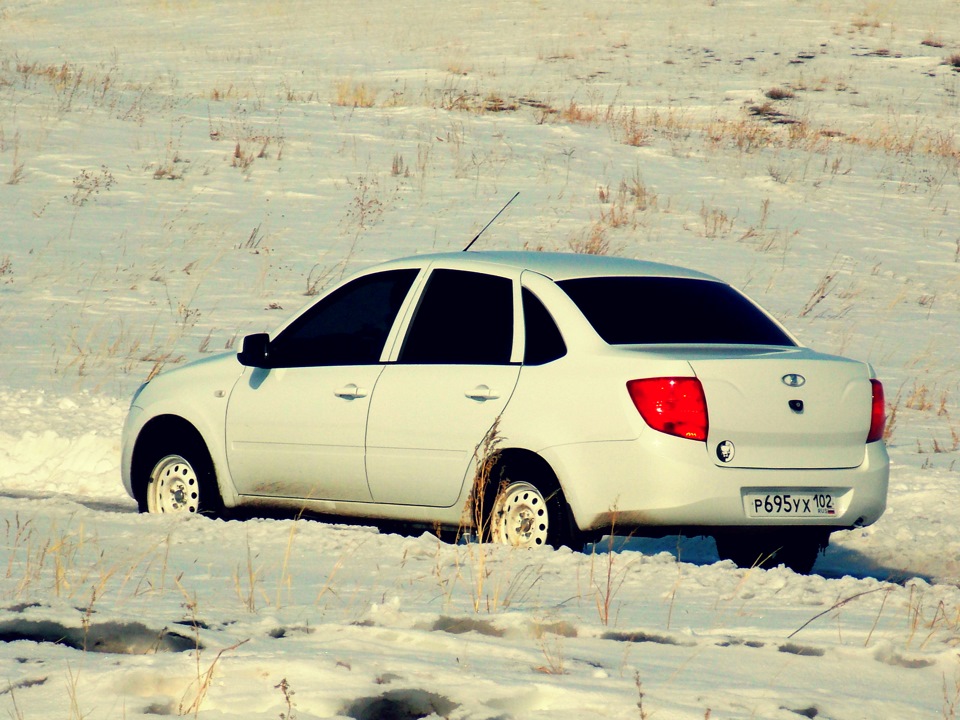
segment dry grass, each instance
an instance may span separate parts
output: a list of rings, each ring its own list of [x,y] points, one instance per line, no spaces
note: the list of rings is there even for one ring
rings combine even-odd
[[[823,301],[830,295],[834,288],[834,283],[837,277],[839,270],[832,265],[823,275],[815,288],[799,313],[798,317],[804,317],[808,315]]]
[[[652,136],[649,130],[641,120],[635,108],[617,114],[610,120],[619,141],[629,146],[638,147],[650,144]]]
[[[575,235],[568,242],[568,248],[575,253],[597,255],[609,255],[612,249],[611,242],[607,234],[607,225],[598,220],[586,229]]]
[[[467,555],[473,608],[476,613],[484,606],[488,612],[499,607],[499,595],[491,596],[486,582],[493,572],[489,567],[489,551],[486,544],[491,535],[490,516],[495,496],[501,488],[491,485],[498,481],[492,476],[497,460],[498,448],[502,440],[499,431],[499,416],[474,451],[475,472],[468,513],[460,533],[471,529],[477,542],[467,544]]]
[[[884,443],[890,443],[893,437],[897,424],[899,410],[901,402],[901,392],[898,392],[893,401],[887,401],[887,413],[883,436]]]
[[[439,109],[474,113],[534,111],[536,124],[562,123],[608,129],[616,141],[632,147],[642,147],[659,138],[673,142],[701,138],[707,148],[717,151],[733,148],[743,153],[753,153],[773,148],[786,148],[824,154],[838,143],[852,144],[899,155],[923,154],[946,158],[960,165],[960,148],[953,132],[941,126],[919,127],[900,127],[893,123],[853,129],[820,124],[803,115],[802,107],[798,114],[787,114],[778,103],[796,98],[800,90],[844,92],[850,90],[846,76],[823,76],[813,80],[794,78],[789,85],[777,85],[764,90],[764,102],[748,103],[739,114],[717,114],[707,121],[680,108],[644,109],[591,97],[586,102],[573,98],[562,104],[527,96],[514,97],[494,90],[464,89],[457,84],[463,76],[451,75],[455,80],[439,90],[424,90],[419,99]],[[960,69],[960,53],[943,61]],[[876,27],[871,19],[856,23],[859,28]]]
[[[7,185],[17,185],[24,179],[24,164],[20,157],[20,133],[18,130],[14,136],[13,146],[12,169],[6,181]],[[0,128],[0,150],[5,150],[5,143],[3,140],[3,132]]]
[[[342,79],[335,84],[334,104],[341,107],[364,108],[368,108],[373,107],[376,103],[376,93],[364,83],[360,82],[355,82],[349,79]]]
[[[795,97],[794,91],[778,86],[768,89],[764,94],[768,99],[776,101],[780,100],[791,99]]]
[[[398,154],[395,154],[391,164],[391,175],[395,177],[401,176],[406,177],[410,177],[410,168],[405,163],[402,155]]]
[[[75,206],[82,207],[105,191],[110,190],[116,183],[115,177],[106,166],[102,166],[97,170],[82,170],[73,180],[74,193],[67,198]]]
[[[705,203],[702,203],[699,213],[703,224],[703,236],[708,239],[715,239],[725,237],[732,232],[736,218],[730,217],[724,209],[708,207]]]
[[[245,108],[239,105],[232,109],[229,117],[215,121],[213,117],[208,118],[209,136],[212,141],[217,142],[226,141],[231,148],[229,157],[231,166],[240,169],[245,175],[249,175],[252,166],[256,160],[273,159],[280,161],[283,157],[285,135],[280,123],[279,114],[271,123],[252,119]],[[161,177],[175,177],[183,172],[174,169],[177,163],[182,161],[179,154],[178,143],[171,142],[168,146],[166,158],[160,169]]]
[[[881,28],[882,24],[879,19],[871,16],[865,12],[853,17],[849,23],[848,34],[873,34],[877,30]]]
[[[933,403],[929,397],[929,390],[925,384],[918,384],[914,382],[912,390],[905,401],[905,406],[910,409],[921,411],[930,411],[933,407]]]
[[[565,623],[537,623],[534,628],[534,633],[545,662],[533,669],[537,672],[552,675],[566,675],[564,639],[570,632],[562,632],[568,629]]]
[[[578,104],[575,100],[570,100],[567,106],[561,109],[557,114],[557,118],[561,121],[573,124],[579,124],[594,125],[598,123],[601,116],[595,107],[590,107]]]
[[[217,102],[221,102],[229,100],[235,100],[239,98],[238,92],[234,85],[232,83],[224,89],[218,88],[213,88],[208,94],[209,99]]]
[[[95,106],[115,105],[119,100],[114,75],[116,67],[89,73],[85,68],[70,63],[52,64],[36,62],[29,62],[17,59],[15,68],[20,84],[25,88],[33,88],[39,83],[45,83],[53,89],[56,97],[58,115],[69,112],[73,109],[75,101],[82,97]],[[132,105],[130,108],[118,114],[124,119],[138,119],[140,115]],[[128,91],[140,89],[135,83],[126,83]]]
[[[615,551],[615,525],[616,515],[614,511],[612,525],[608,537],[606,551],[598,569],[596,546],[590,556],[589,580],[594,601],[600,622],[605,626],[615,623],[619,607],[618,596],[626,579],[631,563],[621,566],[619,561],[624,557]]]
[[[747,153],[784,144],[780,135],[770,127],[749,119],[732,120],[722,119],[717,119],[706,125],[703,132],[708,146],[714,149],[733,147],[742,152]]]

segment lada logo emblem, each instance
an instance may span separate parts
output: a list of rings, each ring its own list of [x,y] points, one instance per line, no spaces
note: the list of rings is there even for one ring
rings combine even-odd
[[[781,380],[786,385],[793,388],[797,388],[803,386],[807,380],[801,375],[792,373],[783,376]]]

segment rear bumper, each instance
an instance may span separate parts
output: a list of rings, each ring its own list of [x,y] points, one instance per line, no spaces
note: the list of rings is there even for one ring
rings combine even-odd
[[[707,455],[705,444],[667,436],[653,437],[647,433],[635,441],[585,443],[552,448],[540,452],[557,474],[578,525],[583,530],[604,530],[615,526],[619,531],[672,528],[801,527],[839,529],[872,524],[883,514],[886,504],[890,463],[882,441],[865,446],[863,463],[853,469],[743,469],[717,466]],[[748,511],[746,495],[767,492],[792,492],[826,492],[838,498],[835,514],[827,516],[758,517]]]

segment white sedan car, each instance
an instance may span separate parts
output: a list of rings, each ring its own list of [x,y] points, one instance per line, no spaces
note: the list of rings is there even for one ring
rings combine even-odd
[[[714,535],[720,555],[744,566],[781,563],[808,571],[834,531],[873,524],[885,509],[890,464],[882,438],[886,418],[882,387],[869,365],[803,348],[776,320],[730,285],[701,272],[635,260],[558,253],[466,252],[409,257],[369,268],[338,284],[274,333],[247,336],[240,352],[211,357],[162,374],[138,389],[123,430],[123,483],[143,512],[220,514],[245,505],[463,529],[515,546],[566,545],[576,548],[604,533]]]

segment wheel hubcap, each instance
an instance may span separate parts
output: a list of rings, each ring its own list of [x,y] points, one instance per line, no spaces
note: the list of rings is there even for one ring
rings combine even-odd
[[[178,455],[170,455],[160,460],[153,469],[149,478],[147,491],[148,511],[156,513],[196,513],[199,508],[199,481],[196,473],[189,461]]]
[[[546,501],[538,489],[529,483],[513,483],[498,495],[493,509],[491,534],[493,541],[518,547],[534,547],[546,545],[549,525],[549,518]]]

